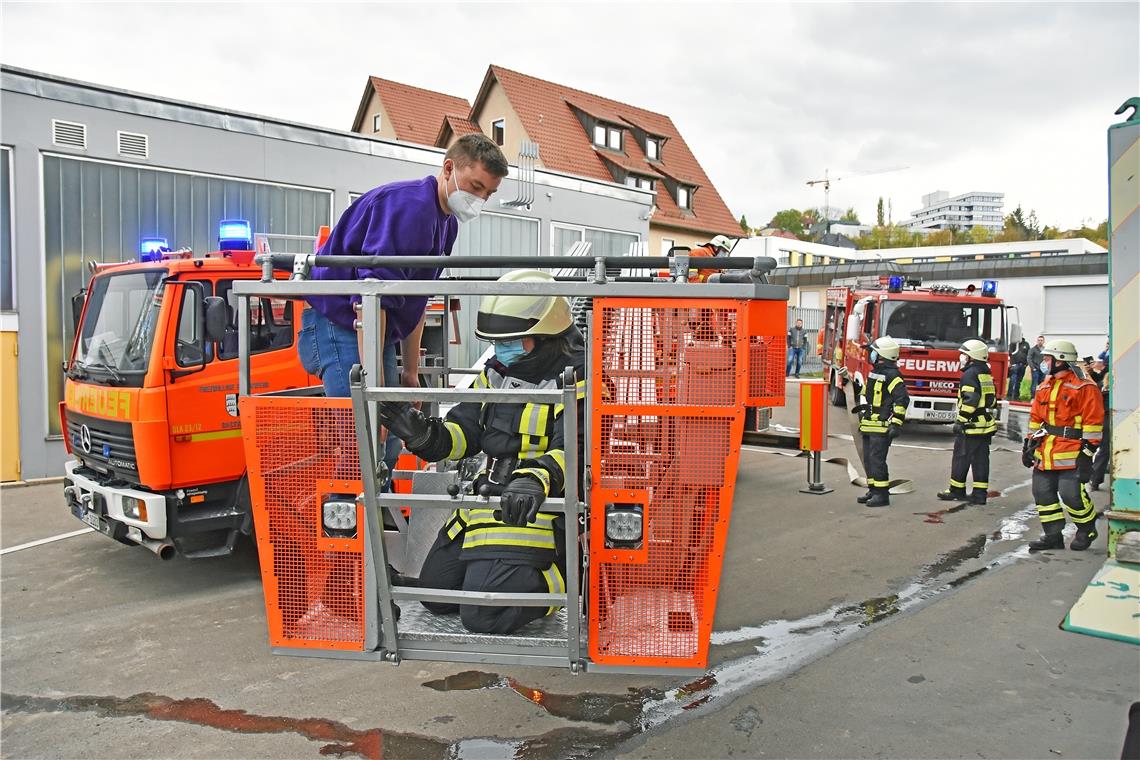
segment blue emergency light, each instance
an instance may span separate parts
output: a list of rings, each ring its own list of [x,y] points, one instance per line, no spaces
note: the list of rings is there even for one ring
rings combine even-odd
[[[252,235],[249,221],[243,220],[224,220],[219,223],[219,250],[252,250]]]
[[[157,237],[142,238],[140,250],[140,262],[151,262],[161,260],[164,252],[169,252],[169,247],[165,238]]]
[[[997,285],[996,280],[983,280],[982,295],[985,297],[995,297],[996,295]]]
[[[901,292],[904,284],[904,277],[900,275],[893,275],[889,277],[888,286],[888,291],[894,293]]]

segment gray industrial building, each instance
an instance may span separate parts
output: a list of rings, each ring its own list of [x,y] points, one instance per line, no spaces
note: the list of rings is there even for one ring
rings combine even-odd
[[[57,410],[64,386],[60,366],[71,346],[70,297],[84,286],[89,261],[108,262],[137,258],[142,237],[165,237],[172,248],[186,246],[201,254],[215,247],[217,222],[231,218],[247,218],[257,234],[315,235],[320,225],[332,224],[357,195],[386,182],[437,173],[443,151],[141,94],[10,67],[0,68],[0,167],[3,190],[0,253],[0,330],[18,336],[18,383],[4,373],[5,409],[18,409],[18,445],[16,422],[5,415],[3,457],[9,464],[18,449],[19,479],[60,475],[66,457]],[[625,254],[631,244],[646,240],[653,196],[650,192],[538,169],[530,188],[515,167],[481,218],[461,228],[456,255],[563,253],[575,241],[591,242],[593,254]],[[476,352],[469,332],[451,358],[456,364],[470,361]],[[473,314],[473,304],[463,304],[464,326]],[[532,199],[530,204],[511,205],[512,199]]]

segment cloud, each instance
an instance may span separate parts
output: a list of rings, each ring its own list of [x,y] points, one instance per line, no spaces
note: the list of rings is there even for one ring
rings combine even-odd
[[[822,191],[805,185],[828,169],[833,176],[851,176],[832,185],[831,203],[871,218],[879,195],[892,200],[895,220],[920,205],[920,196],[935,189],[1004,191],[1009,209],[1018,202],[1047,222],[1069,226],[1106,216],[1104,132],[1118,103],[1140,92],[1137,58],[1140,6],[1133,4],[910,3],[781,5],[755,4],[364,3],[182,4],[4,4],[3,62],[117,87],[341,129],[349,128],[368,74],[473,99],[490,62],[667,114],[672,118],[734,213],[759,224],[781,208],[822,205]],[[905,171],[870,175],[900,165]]]

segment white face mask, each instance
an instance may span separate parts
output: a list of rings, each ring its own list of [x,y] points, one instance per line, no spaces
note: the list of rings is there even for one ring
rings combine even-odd
[[[965,368],[969,362],[969,358],[965,355],[960,355],[959,363],[961,370]]]
[[[455,190],[448,195],[447,202],[450,209],[460,223],[472,221],[480,214],[486,200],[458,187],[457,172],[454,166],[450,177],[455,180]]]

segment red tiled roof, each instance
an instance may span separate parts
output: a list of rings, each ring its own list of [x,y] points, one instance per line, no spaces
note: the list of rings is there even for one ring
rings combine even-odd
[[[470,113],[470,103],[465,99],[370,76],[370,82],[378,95],[395,131],[398,140],[426,145],[434,145],[444,119],[449,115]]]
[[[739,225],[669,117],[650,111],[492,65],[474,107],[479,107],[488,90],[490,76],[498,81],[519,117],[529,138],[539,143],[544,167],[612,182],[613,176],[602,156],[627,169],[649,176],[663,174],[695,186],[691,212],[679,209],[664,182],[659,182],[653,223],[717,233],[739,233]],[[623,129],[624,159],[596,149],[572,108],[619,126],[624,122],[666,139],[661,161],[648,162],[628,128]]]
[[[448,114],[444,116],[435,140],[433,144],[439,147],[445,147],[449,134],[458,138],[468,134],[481,133],[480,127],[464,115]]]
[[[595,148],[596,154],[604,160],[612,163],[626,170],[639,175],[659,179],[663,177],[660,173],[653,169],[651,165],[643,160],[639,161],[622,153],[616,151],[598,148]]]

